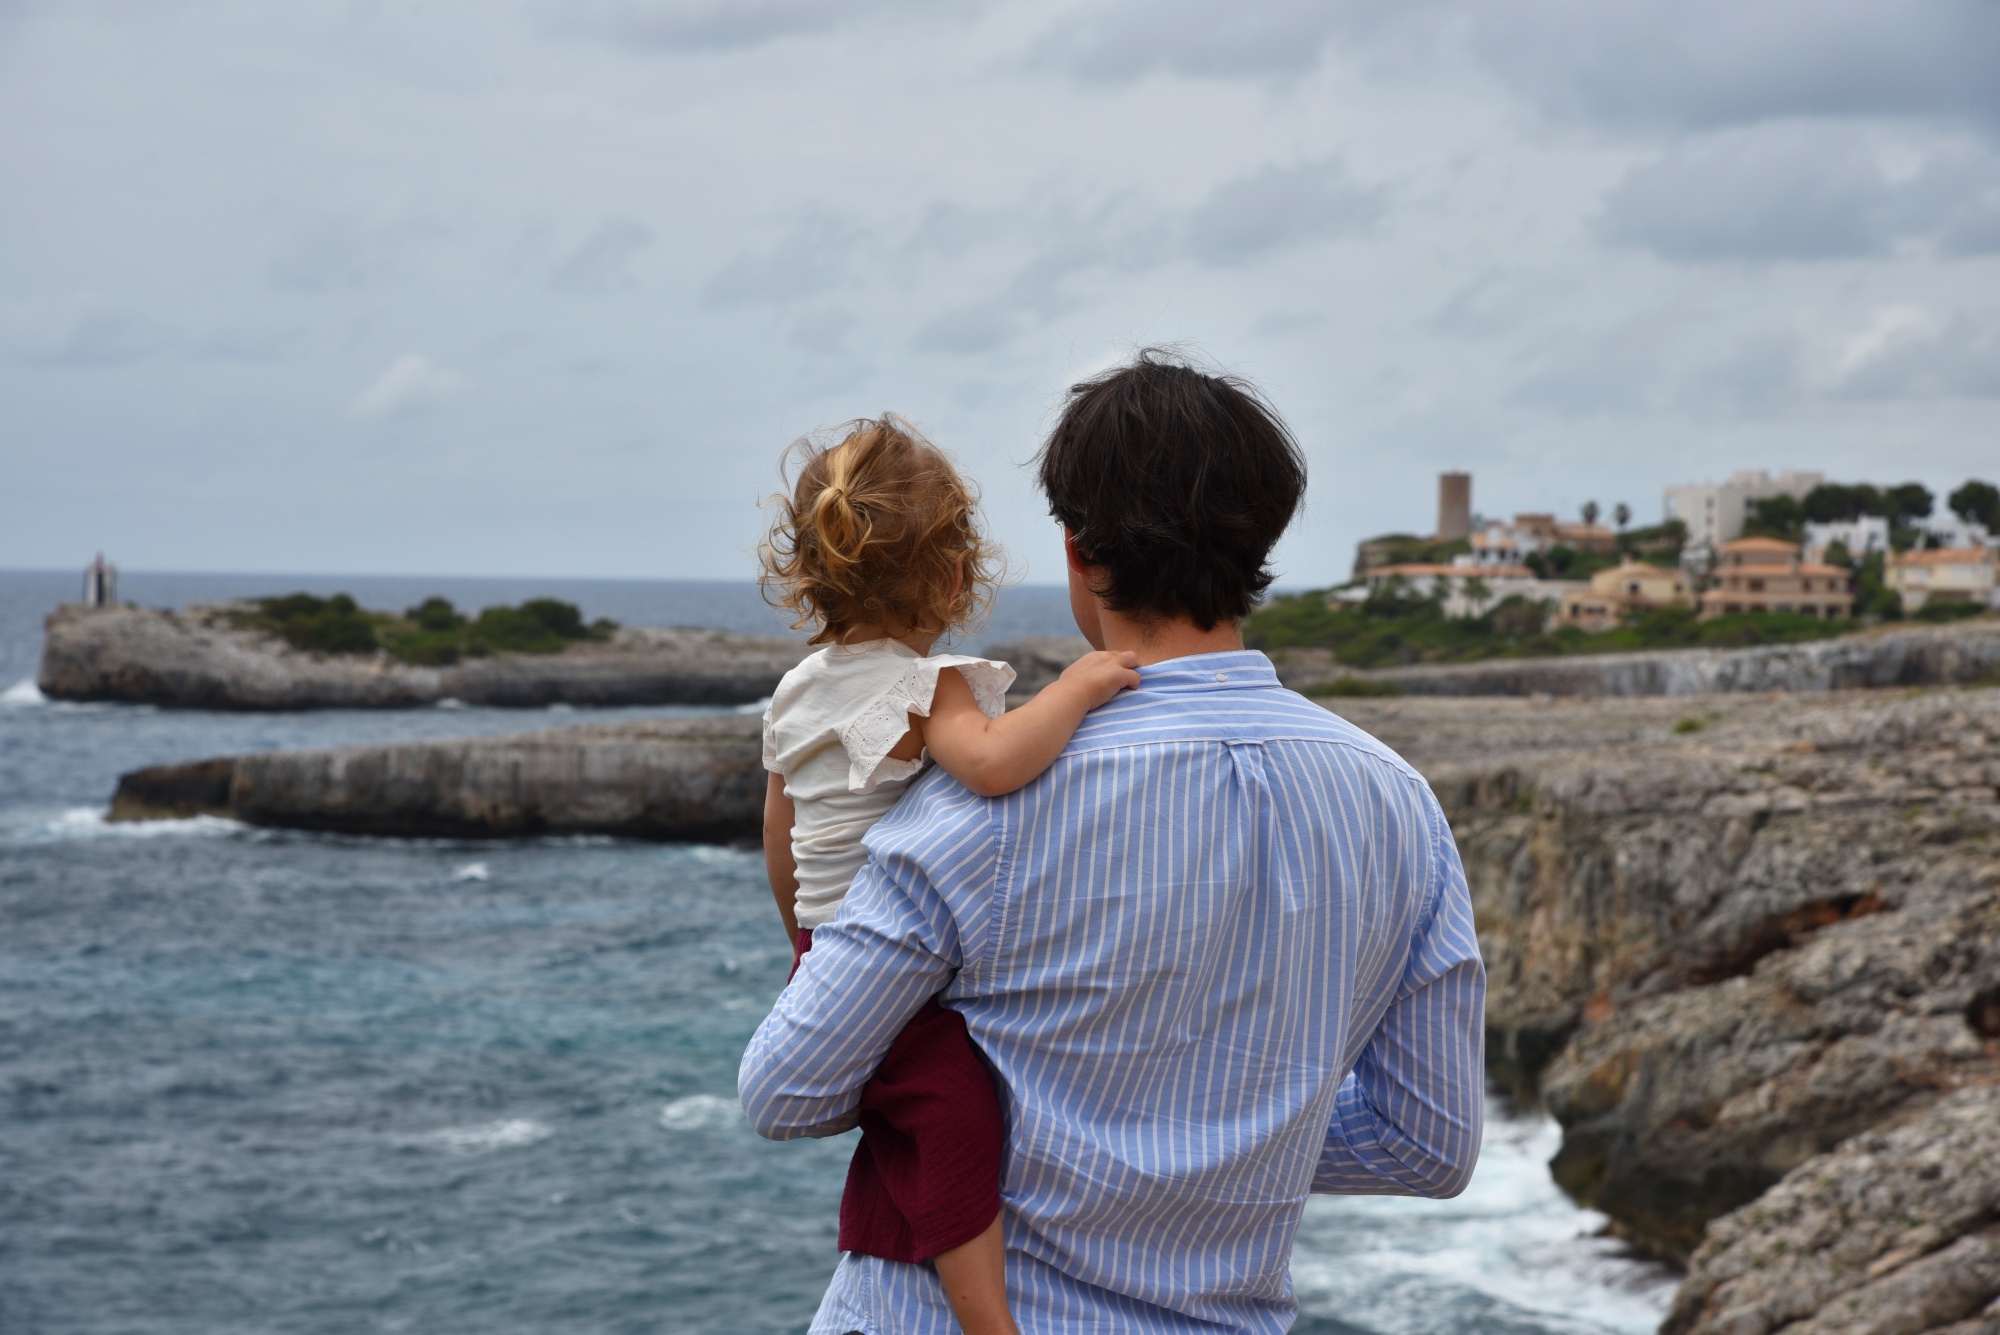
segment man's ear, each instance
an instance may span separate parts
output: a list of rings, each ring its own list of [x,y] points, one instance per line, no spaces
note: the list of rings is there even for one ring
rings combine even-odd
[[[1081,548],[1073,531],[1064,525],[1063,530],[1066,559],[1070,568],[1081,574],[1087,572],[1093,565]]]

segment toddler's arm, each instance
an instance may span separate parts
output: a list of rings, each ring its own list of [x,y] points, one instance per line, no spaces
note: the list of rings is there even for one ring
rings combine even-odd
[[[926,746],[938,764],[972,791],[986,797],[999,796],[1024,786],[1054,762],[1089,710],[1140,684],[1136,653],[1099,651],[1082,656],[1030,702],[990,720],[978,707],[969,684],[959,671],[940,672],[929,718],[911,715],[912,733],[896,751]]]
[[[795,818],[794,804],[785,790],[785,781],[782,775],[771,773],[768,777],[763,819],[763,845],[768,878],[786,929],[788,943],[795,941],[798,931],[795,906],[798,889],[796,866],[792,845],[792,835]]]

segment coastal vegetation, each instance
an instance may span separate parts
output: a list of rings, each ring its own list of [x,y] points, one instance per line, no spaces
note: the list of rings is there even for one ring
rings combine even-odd
[[[351,596],[342,592],[326,598],[297,593],[253,599],[231,612],[235,625],[274,633],[296,649],[324,655],[368,655],[380,652],[397,661],[418,666],[445,666],[467,658],[501,653],[554,654],[577,642],[610,639],[619,627],[607,618],[586,624],[577,606],[554,598],[530,599],[516,606],[495,605],[468,617],[442,596],[432,596],[399,614],[361,608]]]

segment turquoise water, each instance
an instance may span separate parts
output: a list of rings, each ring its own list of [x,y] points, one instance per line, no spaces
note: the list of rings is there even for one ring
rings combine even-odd
[[[118,771],[143,764],[271,747],[510,731],[565,722],[565,715],[472,709],[239,717],[46,703],[15,688],[0,703],[0,1332],[788,1332],[802,1329],[832,1268],[835,1209],[850,1142],[766,1144],[749,1133],[732,1096],[737,1055],[780,986],[789,959],[756,855],[727,849],[582,840],[511,843],[364,840],[261,832],[214,820],[109,827],[101,813]],[[1650,1332],[1665,1302],[1664,1277],[1591,1236],[1602,1221],[1571,1206],[1548,1181],[1554,1131],[1544,1122],[1496,1116],[1473,1188],[1457,1201],[1315,1200],[1294,1263],[1308,1334]],[[593,720],[673,711],[593,712]]]

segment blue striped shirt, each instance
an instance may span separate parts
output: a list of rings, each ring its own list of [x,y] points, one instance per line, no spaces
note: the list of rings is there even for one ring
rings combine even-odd
[[[962,1015],[1001,1083],[1008,1130],[1002,1187],[1010,1296],[1021,1328],[1034,1332],[1280,1332],[1293,1323],[1289,1252],[1309,1192],[1455,1195],[1469,1180],[1481,1134],[1484,982],[1463,871],[1442,813],[1422,778],[1381,743],[1280,685],[1268,659],[1247,651],[1184,657],[1141,669],[1142,685],[1090,714],[1053,767],[1014,794],[983,800],[934,769],[866,836],[871,858],[744,1054],[739,1093],[754,1127],[767,1137],[827,1136],[854,1127],[859,1092],[898,1031],[933,993]],[[944,1335],[957,1329],[932,1268],[845,1255],[810,1331]]]

